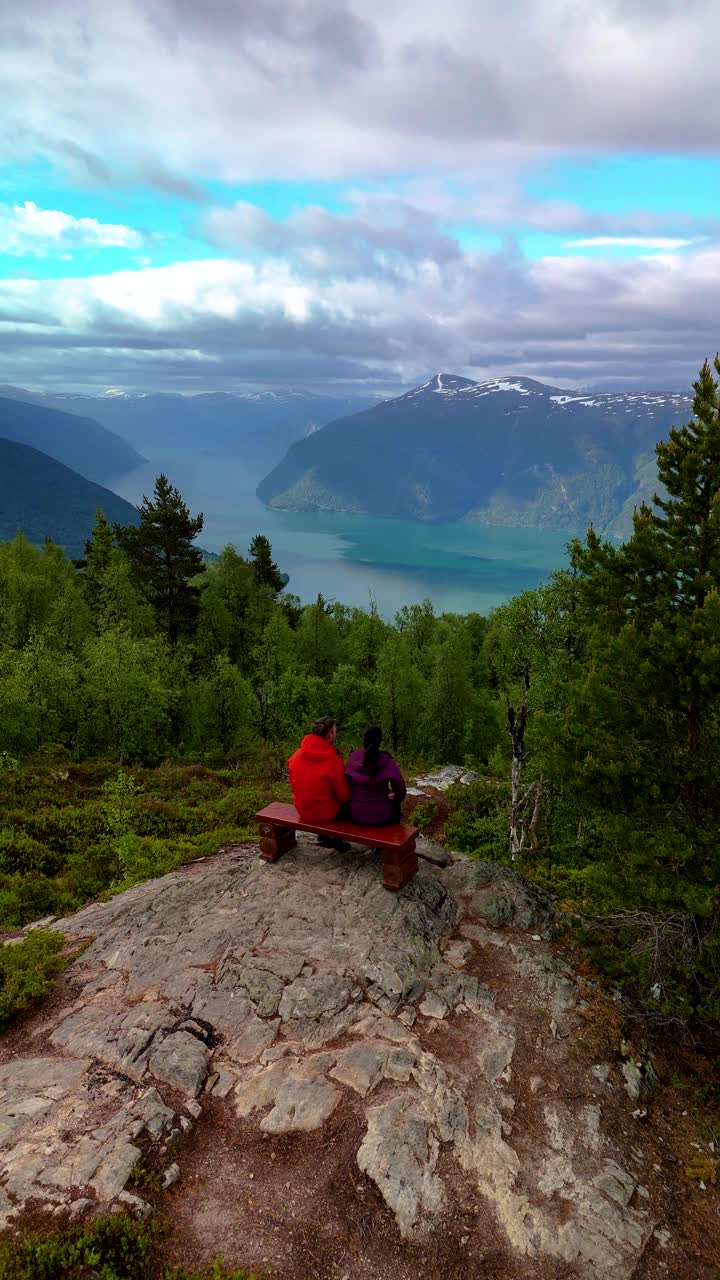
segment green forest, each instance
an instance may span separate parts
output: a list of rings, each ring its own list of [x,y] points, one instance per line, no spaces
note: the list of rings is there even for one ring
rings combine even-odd
[[[53,543],[37,549],[21,535],[0,545],[0,927],[8,929],[76,906],[254,834],[253,814],[266,799],[289,797],[284,763],[311,721],[323,713],[338,717],[342,751],[356,745],[367,722],[378,722],[406,774],[447,763],[468,765],[480,779],[451,791],[442,833],[450,848],[511,865],[556,893],[593,956],[648,1020],[712,1026],[720,1015],[719,853],[720,643],[720,363],[704,366],[695,385],[694,417],[656,448],[663,498],[635,511],[632,534],[623,545],[601,541],[592,530],[570,546],[570,567],[487,616],[436,614],[429,600],[399,609],[392,623],[383,619],[371,599],[363,610],[323,598],[304,606],[289,592],[266,537],[258,534],[244,555],[231,546],[209,565],[194,544],[203,524],[163,475],[141,508],[139,526],[111,527],[100,511],[83,561],[72,561]],[[437,816],[431,801],[416,807],[414,821],[430,827]]]

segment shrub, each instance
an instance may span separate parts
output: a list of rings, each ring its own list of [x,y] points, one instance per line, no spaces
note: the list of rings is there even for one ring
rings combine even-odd
[[[11,874],[25,874],[29,872],[39,872],[52,875],[58,871],[62,865],[62,860],[42,843],[23,831],[19,831],[14,827],[7,827],[0,830],[0,872]]]
[[[255,813],[266,804],[269,797],[266,792],[257,787],[244,785],[231,787],[223,798],[215,805],[215,811],[221,822],[234,825],[242,828],[253,827],[255,820]]]
[[[61,912],[66,904],[61,886],[55,881],[39,873],[0,875],[0,926],[9,927],[20,927],[30,921]]]
[[[427,800],[421,802],[414,807],[410,816],[410,821],[422,830],[428,829],[438,817],[440,811],[440,807],[436,801]]]
[[[80,806],[56,806],[40,808],[28,813],[29,805],[25,802],[25,810],[15,810],[10,816],[16,825],[22,824],[24,831],[30,836],[48,847],[57,857],[57,869],[61,866],[73,852],[77,852],[84,848],[88,842],[97,840],[105,831],[105,820],[101,804],[90,802]]]
[[[473,853],[497,861],[503,861],[507,855],[507,836],[508,818],[505,792],[496,779],[488,777],[466,786],[457,784],[449,789],[447,795],[451,805],[451,813],[447,829],[447,842],[450,847],[462,852]]]
[[[165,800],[153,797],[144,797],[140,803],[134,818],[134,830],[139,835],[165,836],[173,829],[177,829],[176,814],[171,805]]]
[[[0,1026],[4,1026],[24,1011],[32,1004],[44,997],[51,988],[53,978],[63,966],[64,962],[60,954],[64,944],[63,934],[38,930],[31,932],[21,943],[6,945],[0,948]]]
[[[179,1268],[166,1269],[160,1260],[158,1246],[161,1229],[156,1222],[140,1223],[126,1216],[118,1215],[97,1219],[84,1225],[52,1233],[34,1233],[21,1240],[0,1244],[0,1280],[74,1280],[92,1276],[102,1280],[253,1280],[252,1276],[244,1271],[226,1269],[220,1260],[207,1271],[200,1273]]]
[[[157,877],[175,869],[180,863],[193,855],[194,851],[181,841],[168,841],[150,836],[140,836],[133,833],[127,833],[118,839],[115,846],[118,858],[122,886]]]

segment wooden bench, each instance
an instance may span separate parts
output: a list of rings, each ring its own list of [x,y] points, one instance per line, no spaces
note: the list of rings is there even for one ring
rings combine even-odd
[[[295,831],[300,830],[335,839],[343,839],[352,843],[380,849],[382,853],[383,883],[385,888],[396,892],[411,880],[417,871],[416,837],[419,828],[395,824],[379,827],[370,827],[343,820],[323,824],[301,823],[295,805],[274,801],[256,814],[260,829],[261,858],[273,863],[296,846]]]

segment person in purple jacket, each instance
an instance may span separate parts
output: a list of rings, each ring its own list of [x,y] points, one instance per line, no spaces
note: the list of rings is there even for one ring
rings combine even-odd
[[[370,726],[363,732],[363,749],[355,749],[350,753],[345,773],[350,786],[350,819],[356,823],[369,826],[389,825],[400,821],[400,806],[407,793],[406,784],[398,766],[390,753],[380,750],[382,731],[379,726]]]

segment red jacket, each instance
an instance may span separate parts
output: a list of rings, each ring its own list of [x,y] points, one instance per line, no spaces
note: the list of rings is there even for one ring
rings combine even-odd
[[[350,793],[342,757],[332,744],[317,734],[308,734],[302,740],[300,747],[289,759],[288,766],[294,801],[301,821],[311,823],[330,822],[337,817],[341,805],[349,801]]]

